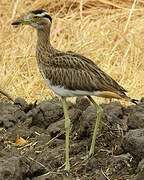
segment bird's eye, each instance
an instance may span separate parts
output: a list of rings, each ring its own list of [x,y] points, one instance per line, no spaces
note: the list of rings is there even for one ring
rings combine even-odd
[[[34,20],[38,20],[40,18],[38,16],[34,16],[33,19]]]

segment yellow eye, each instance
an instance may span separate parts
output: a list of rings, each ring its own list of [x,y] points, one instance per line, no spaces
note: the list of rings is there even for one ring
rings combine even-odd
[[[38,20],[40,18],[38,16],[34,16],[33,19],[34,20]]]

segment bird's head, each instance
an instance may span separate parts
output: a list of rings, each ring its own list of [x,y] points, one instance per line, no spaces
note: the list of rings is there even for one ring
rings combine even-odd
[[[21,24],[25,25],[29,25],[37,29],[37,30],[42,29],[46,27],[51,25],[52,21],[52,19],[50,15],[44,10],[40,10],[42,9],[38,10],[35,10],[30,12],[25,16],[24,17],[17,20],[12,23],[12,25],[17,25]]]

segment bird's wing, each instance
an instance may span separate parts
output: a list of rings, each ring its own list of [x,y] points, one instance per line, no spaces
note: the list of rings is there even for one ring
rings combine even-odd
[[[50,80],[51,84],[57,86],[64,86],[64,88],[71,90],[75,90],[92,91],[90,92],[97,91],[108,91],[118,93],[125,94],[126,90],[117,83],[117,82],[104,72],[98,68],[98,67],[94,62],[87,58],[78,54],[76,54],[70,51],[69,51],[65,53],[60,52],[52,56],[50,60],[44,65],[42,69],[45,74],[46,78]]]

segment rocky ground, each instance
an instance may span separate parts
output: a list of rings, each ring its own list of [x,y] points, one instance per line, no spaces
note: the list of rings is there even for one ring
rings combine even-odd
[[[62,106],[58,99],[52,99],[48,101],[44,101],[39,104],[27,104],[24,99],[17,98],[14,104],[8,103],[0,102],[0,180],[81,180],[144,180],[144,97],[138,105],[131,105],[128,107],[124,107],[118,102],[112,102],[108,104],[100,104],[103,110],[101,118],[101,122],[95,147],[95,155],[86,161],[82,157],[86,156],[90,147],[92,134],[96,117],[96,110],[89,102],[86,98],[78,98],[75,104],[68,101],[68,105],[71,122],[70,145],[70,158],[71,170],[69,175],[64,172],[65,148],[64,118]],[[21,138],[27,142],[21,145],[21,147],[17,140]]]

